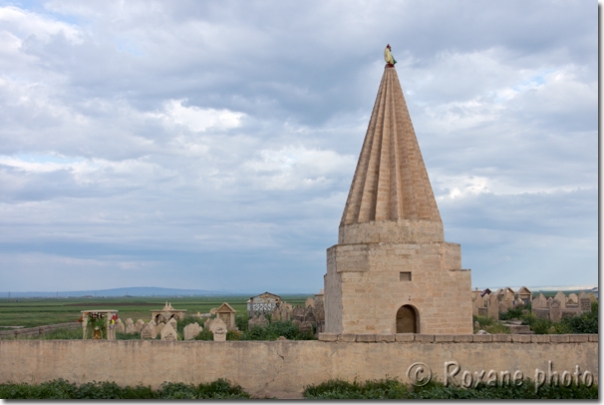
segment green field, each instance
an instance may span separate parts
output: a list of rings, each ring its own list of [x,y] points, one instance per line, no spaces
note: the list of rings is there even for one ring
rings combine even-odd
[[[123,297],[101,298],[97,297],[83,298],[41,298],[0,299],[0,330],[5,330],[9,326],[31,327],[76,321],[80,318],[82,310],[95,310],[110,309],[119,310],[118,315],[124,322],[128,318],[132,318],[135,323],[139,318],[148,323],[151,316],[151,310],[161,310],[167,300],[176,309],[187,309],[187,315],[194,315],[198,313],[208,313],[210,309],[219,307],[222,303],[227,302],[239,313],[246,312],[246,303],[250,296],[226,296],[222,297]],[[281,299],[294,306],[298,304],[303,305],[308,296],[296,295],[284,295]]]

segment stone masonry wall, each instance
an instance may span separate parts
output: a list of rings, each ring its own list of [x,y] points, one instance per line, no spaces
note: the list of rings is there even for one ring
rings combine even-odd
[[[459,244],[439,243],[405,244],[383,243],[344,245],[336,245],[327,250],[327,273],[325,277],[325,296],[326,332],[335,333],[396,333],[396,313],[402,305],[409,305],[415,308],[419,314],[420,333],[459,334],[472,334],[471,271],[461,270],[461,253]],[[411,272],[411,281],[400,281],[400,272]]]
[[[223,342],[201,341],[172,341],[140,340],[108,341],[78,340],[0,340],[0,383],[13,382],[38,383],[58,378],[62,378],[79,384],[92,381],[114,381],[121,385],[149,385],[156,389],[165,381],[198,384],[224,378],[241,385],[250,394],[261,397],[291,398],[300,396],[305,386],[322,383],[330,379],[357,380],[361,381],[388,377],[407,382],[414,376],[414,365],[419,362],[432,372],[433,378],[442,381],[448,370],[449,383],[459,385],[463,371],[489,374],[492,369],[496,374],[521,372],[523,376],[534,379],[536,370],[547,371],[549,366],[557,374],[589,371],[596,382],[598,378],[598,335],[434,335],[412,334],[386,335],[347,335],[321,334],[321,338],[329,341],[231,341]],[[455,374],[455,363],[460,369]],[[445,368],[446,362],[454,367]]]

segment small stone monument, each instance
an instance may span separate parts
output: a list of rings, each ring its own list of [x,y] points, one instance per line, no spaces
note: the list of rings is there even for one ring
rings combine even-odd
[[[135,324],[134,323],[136,332],[141,332],[142,329],[145,324],[145,323],[142,319],[138,319],[136,323]]]
[[[562,315],[562,306],[559,300],[557,299],[553,299],[555,300],[552,300],[549,306],[550,312],[550,320],[553,322],[560,322]]]
[[[162,329],[160,334],[161,340],[172,341],[176,341],[177,339],[177,335],[175,330],[170,322],[168,322]]]
[[[196,322],[188,325],[184,327],[183,331],[184,335],[184,340],[193,340],[202,330],[201,326],[197,323]]]
[[[210,325],[210,329],[213,334],[214,340],[215,341],[220,341],[218,342],[226,341],[226,337],[227,329],[226,325],[222,319],[217,317]]]
[[[141,335],[141,339],[155,339],[156,335],[155,330],[155,326],[150,323],[146,324],[145,324],[141,330],[140,335]]]
[[[125,333],[130,334],[136,333],[138,332],[132,319],[131,318],[127,318],[129,319],[126,319],[125,329]]]

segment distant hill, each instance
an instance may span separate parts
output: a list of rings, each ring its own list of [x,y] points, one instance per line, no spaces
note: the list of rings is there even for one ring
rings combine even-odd
[[[81,297],[85,296],[100,297],[144,296],[163,296],[167,297],[182,296],[217,296],[240,295],[247,295],[252,296],[258,294],[258,292],[246,293],[227,291],[199,290],[195,289],[181,289],[154,287],[130,287],[126,288],[120,288],[97,290],[66,291],[50,292],[37,292],[33,291],[27,292],[10,292],[10,298],[29,297]],[[0,298],[8,298],[9,292],[0,292]]]

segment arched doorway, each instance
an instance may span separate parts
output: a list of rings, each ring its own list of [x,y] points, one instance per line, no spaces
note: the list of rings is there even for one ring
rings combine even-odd
[[[404,305],[397,310],[396,321],[396,333],[419,333],[419,317],[415,308],[409,305]]]

